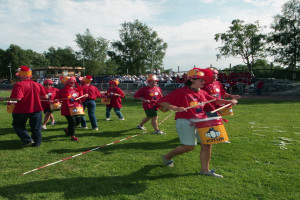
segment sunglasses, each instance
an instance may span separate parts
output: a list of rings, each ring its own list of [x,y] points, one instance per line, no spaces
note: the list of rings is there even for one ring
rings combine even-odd
[[[74,82],[68,82],[71,83],[76,83]]]

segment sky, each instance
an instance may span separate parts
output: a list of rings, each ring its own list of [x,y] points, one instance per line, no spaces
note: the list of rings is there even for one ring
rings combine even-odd
[[[84,34],[87,28],[95,38],[102,37],[112,42],[119,40],[119,31],[123,22],[133,22],[137,19],[158,33],[158,37],[164,40],[168,45],[163,65],[164,69],[170,69],[177,71],[179,66],[179,71],[186,71],[190,69],[194,66],[204,68],[211,66],[221,69],[243,63],[241,58],[224,58],[217,60],[216,55],[218,52],[217,48],[222,43],[214,41],[214,35],[218,33],[222,33],[226,32],[234,19],[240,19],[247,23],[253,23],[258,20],[261,26],[266,26],[265,32],[268,32],[274,16],[281,13],[282,5],[288,0],[0,0],[0,49],[6,50],[12,44],[18,45],[23,49],[31,49],[39,53],[47,52],[49,47],[62,48],[69,46],[78,51],[79,49],[75,41],[76,33]]]

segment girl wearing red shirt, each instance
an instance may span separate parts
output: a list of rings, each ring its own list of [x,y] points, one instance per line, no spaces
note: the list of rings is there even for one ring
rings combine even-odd
[[[42,105],[44,112],[45,116],[44,117],[44,122],[41,128],[43,129],[47,129],[46,126],[47,122],[48,124],[49,119],[51,119],[51,125],[53,126],[55,122],[54,118],[52,113],[54,112],[50,109],[50,101],[53,100],[56,95],[56,91],[57,93],[58,89],[51,86],[53,86],[53,81],[50,79],[45,79],[43,83],[45,89],[49,97],[49,101],[42,101]]]
[[[204,111],[204,106],[198,106],[187,110],[184,108],[191,106],[196,105],[201,102],[205,102],[209,100],[215,99],[215,97],[210,96],[206,91],[200,90],[203,86],[206,81],[209,82],[212,80],[212,72],[208,69],[203,69],[195,68],[187,72],[187,80],[185,83],[185,87],[177,89],[171,92],[171,93],[159,100],[158,104],[166,108],[176,111],[175,120],[176,118],[176,130],[179,136],[180,141],[182,145],[175,148],[165,155],[162,156],[163,161],[166,166],[170,167],[174,166],[172,158],[178,155],[185,153],[194,149],[195,145],[197,145],[197,139],[199,143],[200,141],[201,149],[200,155],[201,167],[200,174],[222,178],[223,176],[215,173],[213,170],[209,170],[209,163],[211,156],[211,152],[212,144],[202,144],[199,136],[195,127],[190,125],[190,119],[203,119],[208,117]],[[230,100],[216,99],[217,103],[230,103],[235,104],[238,102],[235,100]]]
[[[111,80],[113,81],[109,81],[110,88],[107,91],[106,96],[109,96],[110,98],[110,103],[108,104],[106,104],[106,120],[109,121],[110,119],[110,113],[112,108],[114,108],[114,111],[116,115],[117,115],[119,120],[125,120],[120,110],[122,106],[122,102],[121,98],[123,98],[125,97],[124,93],[121,89],[117,87],[119,83],[119,81],[117,80]]]

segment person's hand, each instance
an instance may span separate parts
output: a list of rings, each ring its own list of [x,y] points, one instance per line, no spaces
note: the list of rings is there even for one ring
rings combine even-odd
[[[235,105],[239,102],[235,99],[232,99],[231,102],[232,105]]]
[[[85,94],[84,97],[88,97],[88,94]]]
[[[152,102],[150,100],[144,99],[143,100],[144,102],[148,103]]]
[[[232,100],[233,99],[238,99],[242,97],[239,95],[231,95]]]
[[[176,107],[174,108],[171,109],[177,112],[187,112],[187,110],[183,107]]]

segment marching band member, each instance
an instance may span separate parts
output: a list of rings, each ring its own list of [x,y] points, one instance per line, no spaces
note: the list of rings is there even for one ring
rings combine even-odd
[[[110,99],[109,104],[106,104],[106,120],[109,121],[110,119],[110,113],[112,108],[114,108],[114,111],[116,115],[117,115],[119,120],[125,120],[120,110],[122,106],[122,102],[121,98],[124,98],[125,96],[123,91],[118,87],[119,81],[117,80],[113,80],[109,81],[109,87],[106,93],[106,96],[109,96]]]
[[[0,98],[1,101],[6,100],[17,101],[14,109],[12,114],[13,120],[13,126],[14,130],[19,137],[23,143],[23,147],[33,146],[36,147],[40,146],[42,141],[41,129],[42,117],[42,107],[40,98],[47,99],[48,97],[47,93],[42,85],[31,80],[32,72],[29,67],[21,66],[16,74],[21,80],[21,81],[15,84],[12,90],[10,98]],[[29,124],[32,132],[31,137],[28,133],[26,129],[26,123],[29,118]]]
[[[209,164],[211,156],[212,146],[211,144],[202,144],[199,136],[195,127],[191,126],[190,119],[202,119],[207,118],[207,114],[204,111],[204,106],[200,105],[190,109],[184,109],[191,106],[196,105],[201,102],[205,102],[216,98],[209,95],[209,94],[201,89],[206,81],[209,82],[212,80],[212,72],[208,69],[204,69],[194,68],[188,71],[187,76],[187,80],[184,87],[175,90],[159,100],[158,104],[163,107],[176,111],[175,119],[176,121],[176,130],[179,136],[179,140],[182,145],[178,146],[162,157],[164,164],[169,167],[174,167],[172,158],[181,154],[185,153],[194,149],[195,145],[197,145],[197,139],[201,146],[200,156],[201,166],[200,174],[205,175],[217,177],[224,177],[221,175],[217,174],[212,170],[209,169]],[[216,99],[217,103],[230,103],[235,104],[238,102],[235,100],[230,100]]]
[[[49,101],[42,101],[42,105],[44,112],[45,116],[44,117],[44,122],[42,126],[42,129],[47,129],[46,126],[46,125],[48,122],[50,118],[52,127],[55,123],[55,121],[52,113],[54,112],[50,109],[50,101],[53,100],[58,90],[57,88],[52,87],[53,85],[53,81],[50,79],[45,79],[43,83],[43,84],[48,96],[49,96]]]
[[[145,111],[146,115],[146,116],[137,127],[137,128],[142,130],[146,130],[144,126],[143,125],[150,120],[152,125],[154,129],[154,133],[163,135],[167,134],[158,129],[158,116],[157,114],[158,106],[156,103],[161,97],[162,99],[162,92],[160,88],[157,85],[158,80],[156,75],[150,75],[147,77],[147,81],[148,85],[138,90],[134,96],[134,98],[138,99],[143,101],[143,107]]]
[[[84,100],[83,104],[85,110],[86,106],[88,110],[88,114],[91,124],[93,130],[98,131],[97,119],[95,115],[96,103],[96,98],[101,98],[101,94],[98,89],[98,88],[90,84],[93,81],[92,76],[86,75],[88,76],[78,78],[81,82],[81,87],[83,91],[83,94],[88,94],[88,97]],[[81,127],[83,128],[87,128],[87,126],[86,121],[84,116],[82,116],[81,119]]]
[[[238,99],[242,97],[239,95],[233,95],[226,93],[226,92],[223,88],[222,84],[218,81],[217,82],[218,76],[219,71],[213,68],[210,68],[210,69],[213,73],[213,82],[209,83],[205,83],[203,87],[204,88],[200,88],[205,91],[210,95],[217,98],[218,99],[225,98],[225,97],[233,99]],[[220,106],[222,105],[215,103],[217,102],[212,102],[212,105],[216,108],[222,107]]]
[[[76,83],[76,79],[73,75],[72,77],[65,77],[61,78],[62,83],[65,84],[65,87],[59,90],[56,94],[55,99],[59,99],[62,100],[61,113],[63,117],[64,115],[68,122],[68,127],[64,129],[66,136],[71,136],[71,141],[76,141],[80,140],[75,136],[75,127],[80,124],[80,116],[72,116],[70,112],[70,105],[76,103],[81,104],[81,99],[77,100],[75,99],[77,98],[81,96],[82,96],[82,91],[77,82]],[[78,87],[75,87],[75,83],[76,85]]]

